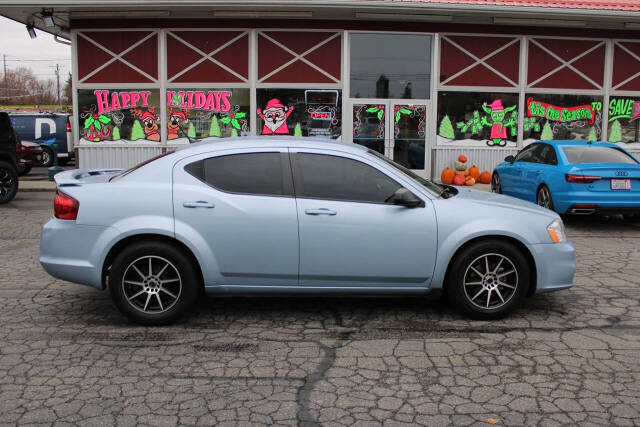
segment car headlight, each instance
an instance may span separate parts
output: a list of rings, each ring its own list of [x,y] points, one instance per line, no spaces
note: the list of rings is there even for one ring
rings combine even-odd
[[[547,226],[547,231],[551,239],[555,243],[559,243],[566,242],[567,239],[563,223],[561,219],[558,218],[553,221]]]

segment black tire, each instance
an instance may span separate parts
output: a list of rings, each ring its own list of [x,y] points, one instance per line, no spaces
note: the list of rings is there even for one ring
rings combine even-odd
[[[32,169],[32,165],[30,164],[19,164],[18,167],[18,172],[19,176],[27,175]]]
[[[450,267],[447,279],[446,290],[452,304],[468,316],[475,319],[488,320],[503,317],[512,311],[520,305],[528,291],[531,279],[529,263],[522,252],[514,245],[505,241],[492,239],[473,243],[457,254]],[[486,260],[488,260],[489,274],[486,274]]]
[[[44,145],[41,145],[42,151],[43,149],[42,156],[42,160],[40,166],[44,167],[48,167],[47,168],[52,166],[54,162],[54,154],[53,149],[48,146]]]
[[[491,192],[497,193],[498,194],[502,194],[501,183],[499,175],[497,172],[494,172],[492,176],[491,185]]]
[[[66,166],[69,162],[69,157],[60,157],[59,156],[58,161],[59,166]]]
[[[202,287],[200,275],[191,258],[182,250],[164,242],[152,241],[142,241],[130,245],[120,252],[113,262],[109,279],[110,292],[117,308],[132,321],[142,325],[153,326],[168,325],[173,323],[183,316],[195,303]],[[151,259],[151,275],[149,275],[148,260]],[[145,279],[140,273],[147,275]]]
[[[554,207],[553,200],[551,193],[548,187],[543,184],[538,189],[536,196],[536,203],[540,206],[548,209],[554,211]]]
[[[18,175],[17,171],[12,164],[5,161],[0,161],[0,204],[4,204],[10,202],[15,196],[18,190]]]

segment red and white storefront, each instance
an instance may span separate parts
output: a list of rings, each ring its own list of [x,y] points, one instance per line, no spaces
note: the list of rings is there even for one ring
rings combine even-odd
[[[161,152],[200,138],[290,134],[355,142],[366,145],[427,176],[436,176],[462,152],[482,169],[490,170],[505,157],[536,139],[587,139],[617,142],[632,151],[640,152],[640,35],[627,21],[640,18],[640,4],[613,1],[609,15],[622,18],[592,29],[588,19],[604,20],[586,1],[568,2],[575,9],[557,8],[551,22],[566,18],[566,25],[523,18],[538,9],[518,7],[500,9],[511,17],[485,24],[456,23],[461,9],[444,9],[474,1],[445,1],[434,22],[410,15],[365,15],[358,6],[350,5],[358,19],[345,19],[346,10],[335,12],[335,19],[292,18],[264,19],[188,18],[112,19],[70,18],[69,33],[73,49],[74,123],[80,167],[127,167]],[[581,7],[590,14],[583,22],[569,20]],[[417,4],[437,2],[402,2],[407,10]],[[395,3],[393,13],[400,13],[398,2],[384,1],[379,4]],[[532,0],[510,2],[526,6]]]

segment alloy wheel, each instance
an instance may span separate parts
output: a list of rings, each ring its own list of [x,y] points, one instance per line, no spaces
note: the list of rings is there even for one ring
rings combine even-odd
[[[150,255],[138,258],[125,269],[122,280],[123,293],[128,303],[136,309],[145,313],[154,314],[162,313],[171,309],[180,298],[182,291],[182,279],[176,267],[169,261],[162,257]]]
[[[479,256],[468,265],[464,275],[464,292],[469,302],[478,307],[484,309],[497,309],[508,303],[515,294],[518,284],[518,273],[514,263],[507,257],[503,255],[495,253],[490,253]]]
[[[491,186],[491,191],[495,193],[501,193],[501,185],[499,175],[495,172],[492,177]]]
[[[0,169],[0,198],[6,197],[13,189],[14,185],[14,181],[12,175],[8,171],[4,169]]]
[[[548,209],[551,209],[551,196],[549,191],[547,187],[543,186],[538,192],[537,197],[537,204]]]

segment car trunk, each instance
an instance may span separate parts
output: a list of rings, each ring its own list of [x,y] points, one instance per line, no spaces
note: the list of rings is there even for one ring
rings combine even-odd
[[[613,165],[586,165],[581,165],[579,169],[575,169],[571,171],[572,174],[590,176],[597,176],[602,178],[587,185],[587,190],[596,192],[615,191],[636,192],[640,193],[640,165],[625,164]],[[627,187],[630,183],[631,189],[622,189]],[[613,190],[616,185],[619,189]]]

